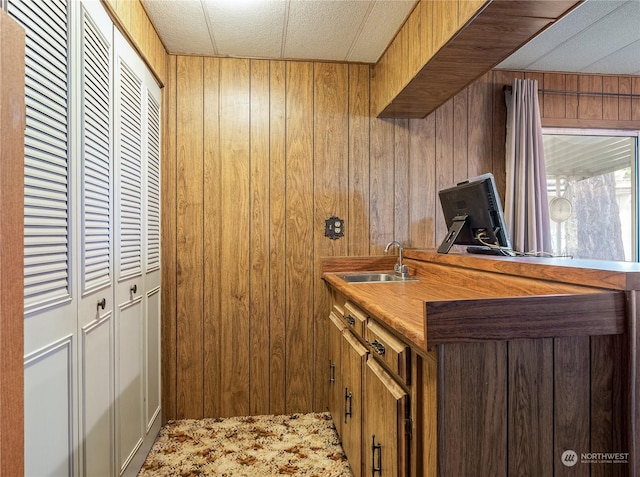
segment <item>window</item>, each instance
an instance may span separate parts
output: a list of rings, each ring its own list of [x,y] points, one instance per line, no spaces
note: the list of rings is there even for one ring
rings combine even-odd
[[[554,255],[568,255],[577,258],[632,261],[638,261],[638,209],[637,205],[638,137],[640,132],[597,130],[562,130],[544,129],[543,134],[553,249]]]

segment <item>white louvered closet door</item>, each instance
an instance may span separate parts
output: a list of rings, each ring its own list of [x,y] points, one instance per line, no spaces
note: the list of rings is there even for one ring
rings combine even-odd
[[[160,423],[160,312],[159,232],[160,192],[160,92],[153,78],[141,60],[116,30],[114,35],[115,53],[115,206],[116,216],[115,243],[116,279],[115,287],[116,361],[116,450],[118,467],[121,474],[135,472],[141,463],[138,458],[150,447]]]
[[[77,187],[80,203],[79,226],[80,258],[78,262],[78,306],[79,346],[78,363],[80,375],[79,386],[79,397],[81,476],[114,476],[115,462],[114,439],[114,336],[113,283],[113,191],[112,77],[113,27],[110,19],[97,0],[82,3],[80,14],[80,130],[81,146]]]
[[[25,134],[25,444],[25,475],[75,475],[78,464],[75,451],[78,443],[77,429],[78,421],[74,406],[77,372],[75,357],[77,342],[76,298],[72,280],[73,258],[76,252],[72,246],[72,229],[75,204],[69,194],[73,178],[70,160],[72,153],[70,113],[72,109],[69,79],[72,75],[70,69],[70,22],[72,5],[60,0],[41,2],[10,0],[7,11],[26,29],[26,90],[27,124]]]

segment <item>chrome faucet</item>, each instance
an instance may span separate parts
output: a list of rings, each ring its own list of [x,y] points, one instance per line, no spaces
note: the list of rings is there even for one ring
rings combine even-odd
[[[395,264],[394,269],[395,273],[403,278],[407,278],[409,275],[407,266],[403,264],[403,247],[401,243],[395,240],[388,243],[385,249],[385,253],[388,253],[389,249],[394,245],[398,247],[398,262]]]

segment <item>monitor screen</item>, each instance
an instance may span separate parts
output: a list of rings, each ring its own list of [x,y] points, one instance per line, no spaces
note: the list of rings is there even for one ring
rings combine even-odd
[[[437,251],[441,253],[447,253],[453,245],[468,245],[470,252],[489,253],[504,255],[511,255],[511,245],[505,223],[503,211],[493,175],[489,173],[465,181],[453,187],[440,191],[439,196],[446,223],[448,230],[447,235]]]

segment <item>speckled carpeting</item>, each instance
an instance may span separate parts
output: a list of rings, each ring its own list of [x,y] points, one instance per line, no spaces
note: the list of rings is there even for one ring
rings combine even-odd
[[[329,413],[313,413],[280,416],[260,416],[219,419],[187,420],[170,421],[161,430],[140,472],[138,477],[177,476],[263,477],[285,475],[308,477],[353,477],[340,444]]]

